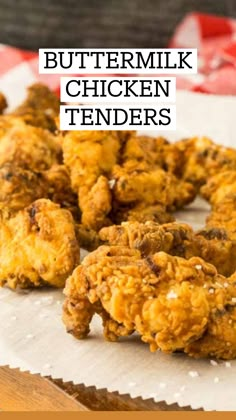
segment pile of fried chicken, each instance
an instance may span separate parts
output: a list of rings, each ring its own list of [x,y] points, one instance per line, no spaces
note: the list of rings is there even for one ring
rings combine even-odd
[[[105,338],[112,341],[137,331],[143,341],[149,343],[151,351],[159,349],[169,353],[182,351],[193,357],[211,357],[231,359],[236,357],[236,150],[218,145],[206,137],[196,137],[172,143],[161,137],[153,138],[138,135],[132,131],[60,131],[58,127],[59,99],[45,86],[38,83],[30,87],[25,101],[11,113],[7,112],[7,100],[0,94],[0,262],[0,285],[7,284],[11,289],[50,286],[63,288],[66,296],[63,308],[63,320],[68,331],[78,338],[86,338],[93,315],[97,312],[102,318]],[[192,202],[199,193],[212,206],[204,228],[196,232],[187,224],[175,222],[173,212]],[[80,247],[92,251],[80,263]]]

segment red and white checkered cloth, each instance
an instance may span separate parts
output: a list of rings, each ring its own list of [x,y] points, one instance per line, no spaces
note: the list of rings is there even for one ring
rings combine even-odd
[[[195,91],[215,94],[230,95],[236,95],[236,20],[205,14],[193,13],[186,16],[177,28],[173,37],[169,45],[172,48],[198,48],[198,55],[199,59],[198,68],[199,72],[197,76],[177,79],[177,87]]]
[[[177,88],[206,93],[226,95],[236,95],[236,20],[210,15],[195,13],[188,14],[177,28],[173,37],[169,45],[172,48],[198,48],[199,58],[199,74],[190,76],[177,76]],[[36,81],[40,81],[46,83],[50,88],[59,93],[59,75],[38,75],[38,54],[3,45],[0,45],[0,90],[10,97],[11,106],[15,106],[14,98],[17,98],[17,102],[24,97],[26,87]]]

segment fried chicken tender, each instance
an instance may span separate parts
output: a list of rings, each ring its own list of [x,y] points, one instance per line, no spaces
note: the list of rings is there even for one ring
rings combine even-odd
[[[225,287],[226,278],[217,273],[216,268],[197,257],[188,260],[161,252],[142,259],[140,251],[120,246],[102,246],[84,259],[81,265],[77,267],[67,281],[65,290],[66,298],[63,311],[63,320],[68,331],[78,338],[85,338],[89,332],[89,325],[94,314],[97,313],[102,317],[105,337],[109,340],[114,341],[119,337],[128,335],[135,331],[139,333],[142,340],[150,345],[151,352],[159,349],[168,353],[179,351],[185,352],[195,357],[208,356],[228,359],[236,357],[236,321],[234,313],[236,297],[236,288],[233,280],[229,279]],[[227,338],[228,345],[222,346],[222,336]],[[224,333],[226,319],[232,323]],[[204,343],[203,347],[198,348],[199,342]],[[210,340],[213,335],[215,340]]]
[[[163,204],[168,210],[173,210],[180,208],[189,203],[195,198],[195,190],[191,184],[177,179],[173,174],[165,172],[165,171],[158,167],[151,168],[144,163],[138,164],[134,161],[129,160],[124,166],[115,165],[112,172],[112,180],[114,181],[113,192],[113,196],[116,201],[122,205],[133,203],[141,203],[145,202],[145,205]]]
[[[157,166],[169,172],[173,173],[177,175],[180,174],[183,161],[183,155],[179,149],[173,143],[169,143],[164,137],[160,137],[152,138],[154,137],[132,135],[125,144],[122,155],[122,164],[130,160],[134,160],[138,163],[143,162],[151,166]]]
[[[7,163],[0,168],[0,211],[11,214],[23,209],[37,199],[47,196],[47,189],[41,173],[33,172],[29,170],[18,167],[10,163]]]
[[[83,224],[78,223],[75,227],[76,229],[76,233],[80,247],[88,251],[93,251],[103,244],[103,243],[99,236],[98,232],[95,231],[91,229],[86,229]]]
[[[225,171],[219,173],[209,178],[206,184],[201,188],[200,192],[203,197],[211,204],[213,208],[218,205],[222,203],[229,198],[236,199],[236,168],[235,170]],[[235,207],[236,209],[236,204]]]
[[[138,137],[133,132],[129,132],[79,131],[77,132],[66,132],[62,139],[64,162],[70,171],[72,188],[78,195],[78,201],[82,214],[81,221],[85,228],[98,231],[101,227],[126,220],[137,220],[142,221],[151,220],[162,222],[173,220],[168,212],[184,206],[195,198],[196,192],[192,184],[182,181],[173,174],[178,172],[181,165],[181,152],[162,138],[154,139],[142,136]]]
[[[70,171],[73,190],[78,194],[78,199],[82,214],[82,223],[86,229],[98,231],[101,227],[124,220],[141,220],[170,221],[171,217],[167,214],[167,210],[178,208],[192,201],[195,196],[195,190],[191,184],[180,181],[171,172],[176,170],[175,158],[180,163],[179,153],[175,151],[174,147],[161,138],[155,139],[155,145],[151,138],[141,137],[136,137],[133,132],[126,132],[121,134],[117,132],[89,131],[67,132],[62,139],[64,162]],[[161,167],[170,168],[169,173]]]
[[[46,188],[46,192],[44,196],[48,198],[54,202],[60,204],[61,207],[70,210],[75,220],[76,221],[80,221],[81,213],[78,207],[77,196],[72,189],[70,179],[69,173],[65,165],[53,165],[51,168],[43,172],[42,173],[44,184]]]
[[[70,170],[72,186],[75,192],[77,193],[81,186],[87,186],[88,190],[94,185],[100,176],[109,174],[113,167],[117,161],[118,155],[121,145],[120,139],[115,131],[84,131],[68,131],[62,140],[63,148],[64,163]]]
[[[231,199],[226,201],[221,204],[217,205],[207,218],[206,223],[207,221],[207,226],[213,229],[223,230],[229,239],[234,240],[236,240],[236,213],[235,202]]]
[[[2,220],[0,224],[0,257],[1,261],[0,270],[0,284],[2,287],[5,283],[11,288],[16,288],[39,287],[44,285],[48,285],[56,287],[63,287],[66,279],[72,272],[79,262],[79,246],[76,238],[74,221],[69,211],[62,209],[56,204],[46,199],[41,199],[36,201],[24,210],[20,211],[13,217],[7,220]]]
[[[108,180],[106,175],[111,171],[118,158],[119,152],[121,145],[121,141],[116,131],[76,131],[66,133],[62,140],[64,161],[65,165],[69,168],[71,178],[71,182],[74,192],[78,194],[78,201],[82,214],[82,222],[86,228],[98,230],[105,224],[106,226],[108,219],[108,214],[111,209],[111,195]]]
[[[87,228],[97,231],[102,227],[111,224],[110,220],[108,216],[112,208],[112,197],[111,193],[108,179],[104,176],[100,176],[97,181],[89,190],[86,186],[81,186],[79,190],[79,205],[82,212],[81,220],[83,225]]]
[[[141,223],[145,223],[147,221],[152,221],[161,224],[175,221],[174,216],[166,211],[166,207],[162,204],[148,205],[141,203],[134,206],[133,205],[129,206],[121,205],[113,202],[113,206],[111,214],[109,216],[111,220],[114,224],[119,224],[125,221],[136,221]]]
[[[229,238],[233,241],[236,240],[236,171],[224,171],[210,178],[206,184],[201,189],[201,193],[205,199],[209,201],[212,206],[212,210],[210,214],[207,219],[207,226],[213,229],[220,229],[225,231],[228,238]]]
[[[71,211],[75,219],[79,221],[80,217],[80,213],[77,204],[77,197],[73,192],[70,185],[70,179],[66,168],[62,165],[54,165],[49,170],[40,172],[22,168],[10,163],[7,163],[0,168],[0,211],[8,218],[18,211],[23,209],[39,198],[48,198],[57,203]]]
[[[236,241],[229,239],[225,230],[215,228],[207,227],[195,233],[189,225],[182,223],[168,223],[162,225],[149,221],[145,223],[133,222],[124,222],[120,225],[115,225],[108,227],[104,227],[99,233],[100,240],[106,244],[124,246],[139,250],[142,256],[152,255],[160,251],[163,251],[172,255],[183,257],[188,259],[194,256],[199,256],[216,267],[219,273],[225,276],[229,276],[236,271]]]
[[[6,98],[2,92],[0,92],[0,114],[3,114],[8,105]]]
[[[175,143],[175,145],[183,155],[184,162],[182,168],[182,176],[184,180],[193,183],[197,189],[207,181],[208,177],[216,174],[225,170],[236,170],[236,149],[228,148],[213,143],[213,141],[206,137],[195,137],[189,139],[183,140]]]
[[[227,306],[227,311],[226,309],[215,311],[215,313],[211,314],[209,325],[206,333],[198,340],[190,344],[186,348],[186,353],[193,357],[208,357],[206,356],[214,357],[220,359],[234,359],[236,356],[235,345],[235,341],[236,309],[232,303]]]
[[[198,250],[197,254],[207,262],[212,264],[215,266],[219,273],[227,277],[234,273],[236,270],[236,240],[231,237],[226,230],[220,227],[213,226],[207,225],[204,229],[197,231],[194,239],[195,245],[195,249],[199,249]]]
[[[167,253],[174,253],[174,255],[186,256],[189,252],[193,257],[194,253],[193,249],[190,253],[190,244],[194,247],[193,238],[194,234],[192,228],[186,224],[174,223],[169,223],[161,225],[152,221],[148,221],[144,223],[134,222],[124,222],[120,225],[115,225],[101,229],[99,233],[99,236],[102,241],[110,245],[117,245],[139,250],[142,256],[152,255],[160,251],[163,251]],[[186,241],[188,241],[188,245],[186,248]]]
[[[53,164],[57,164],[61,162],[61,148],[54,135],[47,130],[25,124],[22,119],[15,117],[3,115],[5,116],[0,116],[0,167],[7,163],[11,163],[17,166],[27,169],[42,171],[50,168]]]
[[[116,223],[120,223],[124,220],[138,221],[143,223],[147,221],[158,221],[158,223],[164,223],[169,222],[175,220],[172,216],[164,211],[161,205],[159,206],[154,206],[146,208],[143,206],[137,206],[136,208],[129,210],[126,208],[118,208],[117,213],[113,210],[109,215],[110,219],[107,219],[107,225],[110,225],[111,221]],[[95,250],[98,246],[102,245],[103,242],[98,232],[90,228],[86,228],[83,224],[77,224],[77,230],[78,236],[81,247],[89,251]],[[110,226],[111,230],[114,225],[113,225]],[[97,228],[97,222],[96,225]]]
[[[56,130],[56,126],[55,119],[59,113],[60,103],[59,99],[47,86],[40,83],[36,83],[28,88],[28,94],[24,102],[15,109],[11,114],[12,115],[19,117],[27,124],[34,126],[43,128],[53,132]]]

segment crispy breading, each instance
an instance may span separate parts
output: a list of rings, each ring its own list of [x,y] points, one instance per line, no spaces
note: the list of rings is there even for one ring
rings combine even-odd
[[[180,150],[176,147],[174,143],[169,143],[165,138],[161,137],[156,137],[142,136],[132,135],[125,144],[122,155],[122,164],[130,160],[135,160],[137,163],[144,162],[151,166],[157,166],[167,171],[169,171],[177,175],[181,172],[181,169],[183,161],[183,155]]]
[[[217,174],[209,178],[206,184],[201,188],[200,192],[203,197],[214,207],[222,203],[229,198],[236,199],[236,168],[235,170],[225,171],[220,172]],[[236,204],[235,207],[236,209]]]
[[[230,200],[225,202],[224,202],[215,207],[214,209],[207,218],[207,226],[213,229],[220,229],[225,231],[227,235],[227,237],[231,239],[232,240],[236,240],[236,215],[235,202],[234,200]]]
[[[225,231],[227,236],[230,240],[235,241],[236,239],[236,171],[230,170],[232,171],[224,171],[210,178],[206,184],[201,189],[201,193],[205,199],[206,199],[211,203],[212,207],[211,213],[207,218],[206,222],[208,227],[212,229],[220,229]]]
[[[84,131],[70,131],[66,133],[62,140],[63,148],[64,163],[70,169],[72,187],[77,194],[81,186],[86,186],[90,189],[101,175],[106,176],[111,170],[114,165],[117,161],[119,152],[121,145],[120,139],[115,131]]]
[[[93,230],[98,231],[102,227],[111,224],[110,220],[108,216],[112,208],[112,198],[108,180],[105,176],[100,176],[91,188],[89,188],[86,186],[81,186],[79,190],[79,204],[82,214],[81,221],[85,228],[89,228]]]
[[[184,140],[175,143],[175,147],[177,147],[182,154],[184,162],[182,166],[182,175],[183,179],[194,184],[197,189],[207,181],[208,177],[216,174],[220,171],[233,169],[236,170],[236,149],[228,148],[215,144],[213,141],[206,137],[195,137]]]
[[[47,187],[45,184],[42,174],[18,167],[13,164],[7,163],[0,168],[0,211],[11,214],[23,209],[37,199],[47,196]]]
[[[70,179],[69,173],[65,165],[53,165],[51,168],[41,173],[43,177],[46,187],[46,193],[44,197],[48,198],[54,202],[60,204],[61,207],[70,210],[75,220],[78,221],[80,220],[81,214],[78,204],[77,196],[72,189]]]
[[[57,203],[71,211],[76,220],[80,220],[80,213],[77,204],[77,197],[73,192],[70,185],[70,178],[66,168],[62,165],[54,165],[49,170],[40,172],[22,168],[11,163],[7,163],[0,168],[0,211],[3,212],[8,217],[18,211],[23,209],[39,198],[48,198]]]
[[[70,212],[61,208],[56,204],[46,199],[41,199],[36,201],[24,210],[20,211],[12,218],[0,221],[0,258],[1,262],[0,269],[0,284],[4,286],[5,282],[11,288],[39,287],[44,285],[48,285],[56,287],[63,287],[66,279],[72,272],[74,268],[78,265],[80,252],[78,243],[76,238],[74,222]]]
[[[179,252],[183,257],[188,251],[190,254],[190,245],[193,241],[193,236],[194,234],[192,228],[186,224],[174,223],[169,223],[161,225],[154,222],[148,221],[144,223],[134,222],[124,222],[120,225],[115,225],[101,229],[99,233],[99,236],[102,241],[111,245],[117,245],[134,249],[138,249],[141,253],[142,256],[146,256],[154,254],[160,251],[171,253],[173,252],[177,256]],[[185,244],[188,240],[188,250],[187,252]],[[191,256],[195,255],[193,249],[191,252]]]
[[[168,210],[173,210],[180,208],[189,203],[195,198],[195,190],[191,184],[177,179],[173,174],[169,173],[158,167],[153,169],[144,163],[136,164],[138,163],[129,159],[124,166],[115,165],[113,169],[111,177],[114,182],[113,190],[113,196],[116,201],[122,205],[133,203],[145,203],[145,205],[163,204]]]
[[[56,130],[56,126],[55,119],[59,113],[60,103],[59,99],[46,85],[39,83],[35,83],[27,89],[28,93],[26,98],[24,102],[17,107],[11,114],[12,115],[20,117],[24,122],[33,126],[44,128],[49,130],[53,132]]]
[[[198,248],[198,255],[202,258],[209,263],[213,264],[217,269],[219,273],[227,277],[234,273],[236,270],[236,240],[231,237],[226,230],[220,227],[218,228],[215,226],[206,226],[205,228],[197,232],[194,239],[195,245],[195,249]],[[189,256],[187,253],[187,259]]]
[[[229,287],[225,287],[226,278],[219,275],[214,267],[196,256],[188,260],[161,252],[142,259],[140,251],[120,246],[102,246],[84,259],[81,265],[77,267],[67,281],[65,290],[66,300],[64,304],[63,317],[67,330],[78,338],[83,338],[88,334],[90,322],[94,313],[98,313],[103,317],[104,332],[106,339],[114,341],[120,336],[128,335],[135,331],[139,333],[143,341],[149,343],[152,352],[159,348],[165,352],[183,351],[196,357],[201,356],[201,349],[194,348],[195,343],[202,339],[209,345],[204,347],[204,356],[209,355],[227,359],[236,357],[236,320],[230,315],[236,304],[236,289],[232,280],[228,280]],[[218,343],[221,339],[225,323],[226,314],[232,322],[230,339],[224,347]],[[218,314],[218,330],[214,329],[214,321]],[[213,329],[215,334],[215,341],[208,340]],[[228,340],[230,334],[226,334]]]
[[[203,357],[214,357],[220,359],[234,359],[236,356],[235,344],[236,336],[235,338],[236,322],[236,309],[234,304],[231,302],[227,304],[227,310],[224,309],[215,311],[211,314],[206,333],[198,340],[186,346],[185,350],[190,356],[198,358]]]
[[[200,190],[201,195],[208,201],[209,201],[212,207],[210,215],[206,218],[206,228],[199,233],[205,237],[205,238],[214,240],[217,247],[217,255],[214,255],[214,250],[211,254],[211,258],[207,259],[219,268],[224,271],[225,276],[233,273],[236,269],[236,250],[235,252],[236,244],[236,170],[224,170],[224,167],[221,171],[208,179],[206,183]],[[231,149],[227,149],[229,154]],[[208,258],[204,255],[203,253],[203,258]]]
[[[109,216],[113,224],[119,224],[125,221],[136,221],[141,223],[145,223],[147,221],[152,221],[161,224],[172,222],[175,220],[173,215],[172,215],[166,211],[166,207],[163,204],[147,205],[144,203],[140,203],[134,206],[133,204],[125,206],[120,204],[113,201],[112,211]]]
[[[82,215],[82,222],[86,229],[90,228],[97,231],[103,226],[127,220],[138,220],[142,221],[151,220],[166,222],[172,220],[167,212],[184,206],[194,199],[196,192],[194,186],[179,179],[171,172],[178,172],[181,165],[181,152],[162,138],[155,139],[137,136],[132,132],[77,131],[75,132],[66,132],[62,137],[62,142],[64,162],[70,171],[72,187],[78,195],[78,200]]]
[[[117,161],[121,145],[121,141],[116,132],[104,131],[78,131],[66,133],[62,139],[64,162],[70,172],[72,188],[78,195],[78,203],[82,213],[82,222],[86,229],[90,228],[98,231],[103,225],[109,224],[108,215],[112,208],[110,187],[108,182],[107,175],[111,170],[113,166]]]
[[[80,247],[88,251],[93,251],[99,247],[103,243],[99,236],[99,234],[95,231],[90,229],[86,229],[83,224],[76,224],[75,229],[76,229],[76,233]]]
[[[121,223],[123,224],[105,227],[99,232],[99,236],[102,242],[111,245],[127,246],[134,249],[138,249],[143,256],[153,255],[157,252],[162,251],[166,252],[172,255],[183,257],[188,259],[194,256],[199,256],[216,267],[219,273],[225,276],[229,276],[236,271],[236,241],[232,240],[227,236],[227,232],[223,229],[207,227],[195,233],[191,227],[183,223],[169,223],[161,225],[150,221],[145,223],[131,222]]]
[[[40,171],[48,169],[54,164],[57,164],[61,162],[61,149],[59,144],[56,140],[56,137],[47,130],[40,128],[28,125],[20,118],[5,115],[0,117],[0,167],[7,163],[11,163],[22,168],[36,170]]]

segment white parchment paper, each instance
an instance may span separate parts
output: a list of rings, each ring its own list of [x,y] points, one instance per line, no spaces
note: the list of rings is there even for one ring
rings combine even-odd
[[[207,360],[194,360],[184,355],[167,355],[160,352],[150,353],[147,345],[141,342],[138,336],[129,337],[117,343],[109,343],[103,340],[101,324],[98,316],[93,319],[91,333],[88,339],[78,341],[66,332],[61,320],[61,308],[63,297],[62,291],[36,291],[16,293],[5,288],[0,290],[0,365],[8,365],[32,372],[57,378],[100,388],[105,388],[109,391],[118,391],[122,394],[128,393],[133,397],[152,398],[156,401],[165,401],[169,404],[176,402],[181,406],[191,405],[192,409],[203,408],[207,410],[236,410],[235,386],[236,382],[236,361],[226,362],[218,362]],[[178,131],[170,133],[170,139],[195,135],[207,135],[214,138],[217,142],[233,146],[235,141],[235,122],[236,98],[211,96],[178,91],[177,98],[177,117]],[[208,207],[204,202],[198,199],[195,203],[177,214],[178,219],[188,222],[196,228],[203,226]]]

